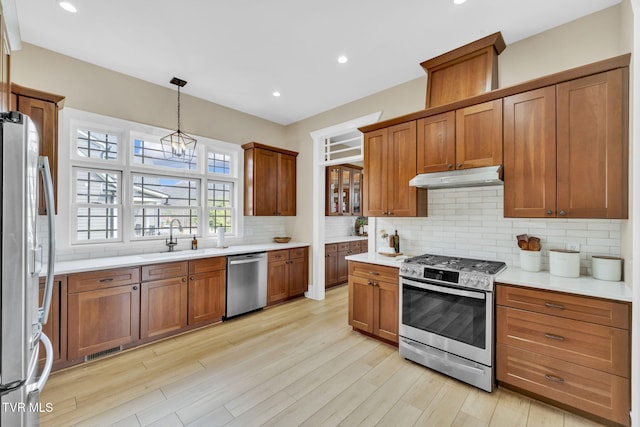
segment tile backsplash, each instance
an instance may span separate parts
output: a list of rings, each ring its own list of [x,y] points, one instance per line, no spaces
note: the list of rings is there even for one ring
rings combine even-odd
[[[325,238],[339,237],[350,236],[355,234],[355,221],[357,217],[353,216],[325,216]]]
[[[428,199],[428,218],[376,218],[376,248],[384,244],[380,236],[380,229],[392,233],[397,229],[401,239],[400,249],[404,254],[413,256],[425,253],[433,253],[499,260],[513,266],[520,266],[520,258],[516,235],[525,234],[541,238],[542,248],[542,270],[549,270],[548,249],[566,249],[568,245],[579,245],[581,261],[581,275],[591,275],[591,255],[621,256],[621,220],[503,218],[503,188],[499,186],[429,190]]]

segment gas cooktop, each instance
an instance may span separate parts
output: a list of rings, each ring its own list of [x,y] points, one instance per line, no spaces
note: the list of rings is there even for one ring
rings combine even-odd
[[[401,264],[400,277],[426,282],[434,281],[438,283],[455,285],[461,287],[490,291],[494,288],[494,276],[506,268],[506,263],[499,261],[492,261],[439,255],[426,254],[407,259]]]
[[[445,269],[457,271],[479,272],[494,275],[503,270],[506,266],[505,262],[473,259],[439,255],[425,254],[404,260],[406,263],[417,264],[441,269]]]

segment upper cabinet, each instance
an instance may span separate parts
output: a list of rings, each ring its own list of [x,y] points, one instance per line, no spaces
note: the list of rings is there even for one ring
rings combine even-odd
[[[412,121],[366,133],[364,137],[364,167],[363,196],[364,216],[380,217],[385,216],[408,217],[427,216],[427,207],[426,190],[409,186],[409,182],[416,174],[416,122]]]
[[[4,14],[0,5],[0,111],[10,111],[10,106],[10,49]]]
[[[252,142],[242,145],[244,151],[245,178],[244,209],[244,214],[248,216],[296,216],[296,158],[299,153]]]
[[[63,108],[65,98],[62,96],[23,87],[13,83],[11,84],[12,100],[12,108],[29,116],[34,123],[38,132],[40,139],[40,155],[48,157],[50,166],[53,185],[56,210],[57,214],[58,139],[58,111]],[[40,192],[39,212],[40,216],[46,214],[46,205],[44,199],[44,192]],[[40,182],[40,188],[42,188],[42,182]]]
[[[425,173],[497,165],[502,164],[502,100],[498,99],[423,118],[417,121],[418,130],[417,135],[417,173]]]
[[[504,145],[505,217],[617,218],[628,218],[628,67],[612,70],[507,97],[504,102]]]
[[[326,216],[358,216],[362,215],[362,208],[361,204],[362,196],[362,168],[351,165],[338,165],[334,166],[327,166],[326,171]]]

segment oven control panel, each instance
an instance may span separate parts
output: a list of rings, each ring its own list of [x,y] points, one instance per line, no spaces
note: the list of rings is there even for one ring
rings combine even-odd
[[[433,268],[407,263],[403,263],[400,268],[400,276],[407,278],[416,279],[422,281],[436,281],[439,283],[447,283],[466,288],[493,292],[494,284],[493,275],[475,271],[452,271],[444,269]]]
[[[458,284],[465,287],[481,290],[488,291],[493,291],[493,276],[477,272],[461,272],[460,275]]]

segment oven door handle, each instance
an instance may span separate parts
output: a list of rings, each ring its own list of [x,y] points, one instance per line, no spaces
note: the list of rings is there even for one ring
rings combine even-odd
[[[481,292],[469,291],[450,287],[446,287],[424,283],[418,282],[411,280],[406,279],[402,279],[401,282],[402,285],[407,284],[418,288],[460,296],[483,300],[487,299],[485,293]]]

